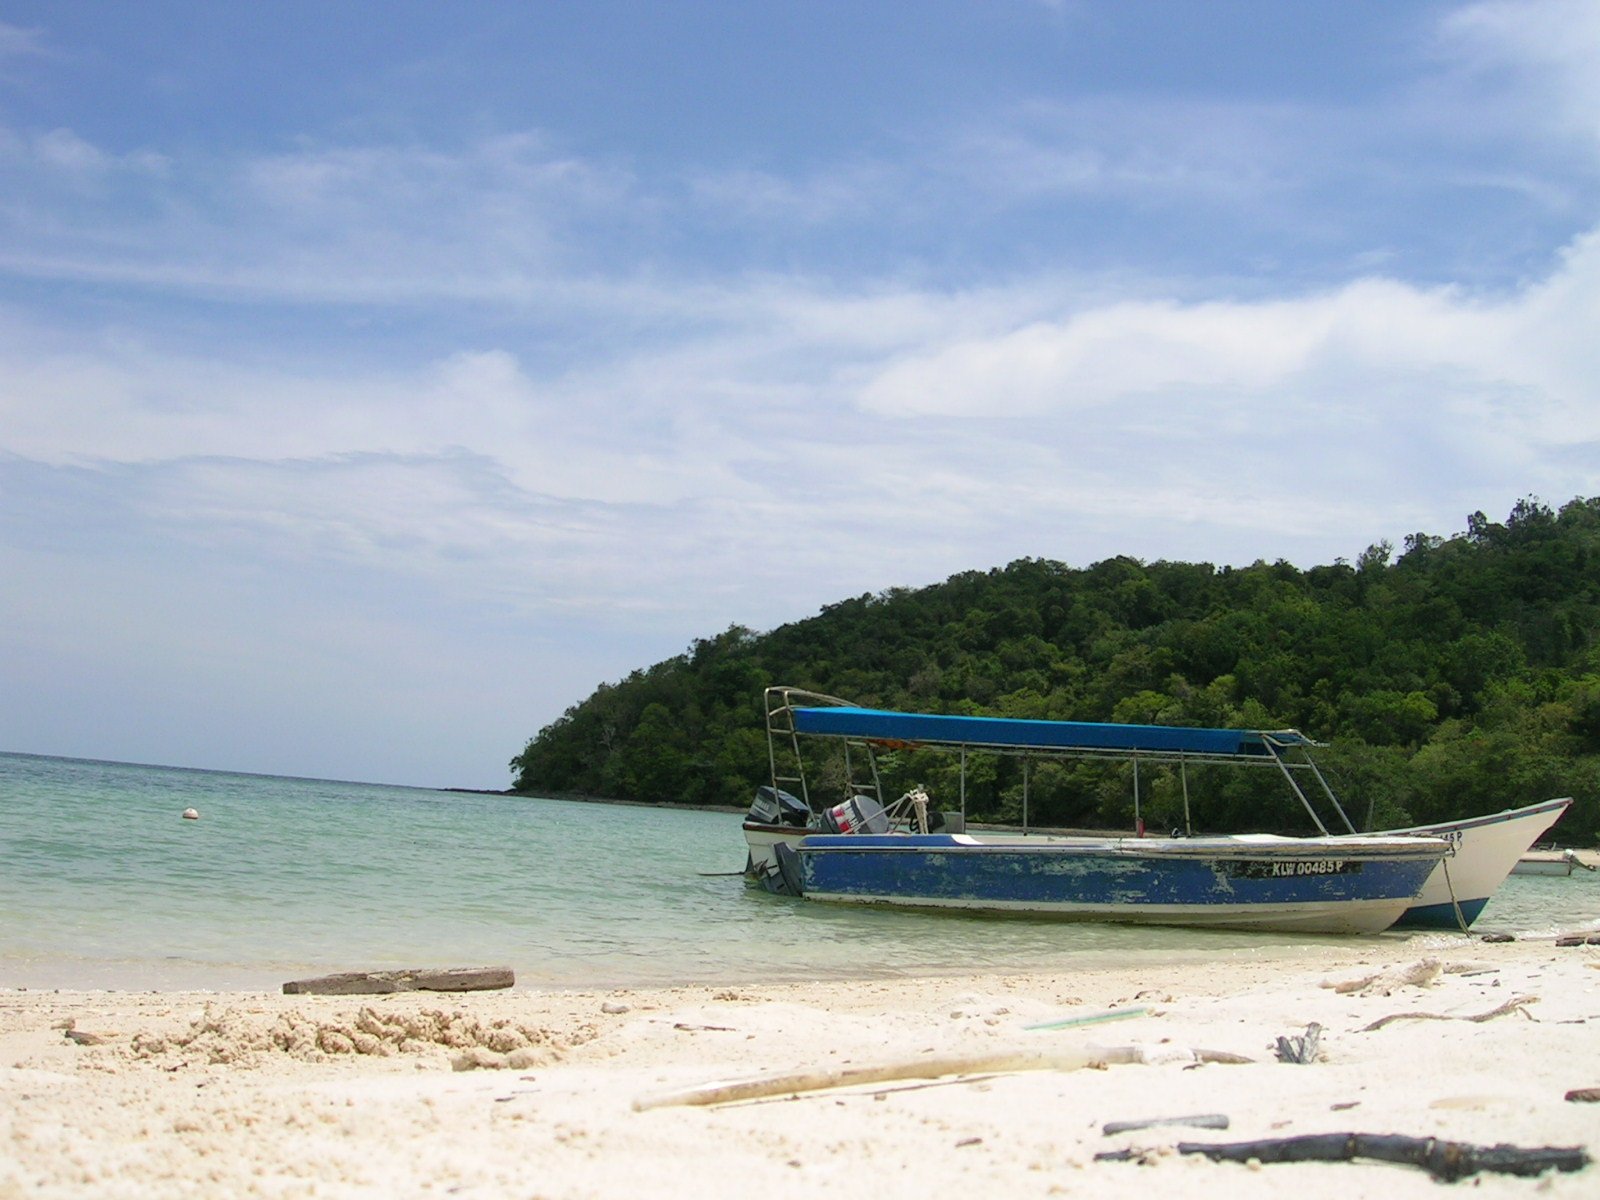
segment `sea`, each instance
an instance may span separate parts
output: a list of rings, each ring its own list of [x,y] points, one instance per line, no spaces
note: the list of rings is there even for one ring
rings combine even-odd
[[[0,753],[0,988],[276,990],[283,982],[332,972],[420,967],[511,966],[519,986],[574,989],[909,976],[957,972],[1068,971],[1089,966],[1257,958],[1342,939],[1127,926],[835,906],[773,896],[745,883],[740,814],[294,778]],[[1600,872],[1565,878],[1511,876],[1473,930],[1531,935],[1600,926]]]

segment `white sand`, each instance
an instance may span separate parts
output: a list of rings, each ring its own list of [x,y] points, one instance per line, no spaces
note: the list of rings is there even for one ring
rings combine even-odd
[[[1454,936],[1364,941],[1267,960],[1059,974],[718,988],[333,998],[245,994],[0,991],[0,1197],[342,1196],[621,1197],[926,1197],[1191,1195],[1438,1198],[1441,1186],[1417,1168],[1377,1164],[1229,1165],[1174,1153],[1178,1141],[1221,1142],[1334,1131],[1402,1134],[1479,1143],[1600,1148],[1600,1104],[1565,1101],[1569,1089],[1600,1088],[1600,946],[1487,945]],[[1014,1051],[1067,1052],[1089,1046],[1140,1046],[1147,1063],[854,1086],[724,1106],[636,1108],[636,1102],[714,1080]],[[1574,1174],[1475,1177],[1477,1195],[1600,1196],[1600,1166]],[[1169,1127],[1104,1137],[1105,1121],[1226,1114],[1227,1131]],[[1274,1058],[1275,1038],[1303,1033],[1311,1021],[1323,1025],[1321,1062],[1297,1066]],[[1030,1023],[1143,1005],[1148,1015],[1073,1028],[1026,1030]],[[1400,1020],[1363,1033],[1363,1026],[1394,1013],[1481,1015],[1523,996],[1531,1000],[1491,1020]],[[1149,1151],[1144,1162],[1094,1162],[1095,1153],[1129,1146]],[[1195,1063],[1195,1048],[1246,1055],[1251,1064]],[[1424,986],[1395,981],[1409,972],[1433,959],[1439,970]],[[1322,985],[1384,976],[1360,992]],[[456,1070],[466,1058],[493,1066]]]

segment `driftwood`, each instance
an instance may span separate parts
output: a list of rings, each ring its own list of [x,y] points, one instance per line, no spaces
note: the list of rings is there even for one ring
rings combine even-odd
[[[1397,967],[1339,983],[1326,983],[1322,984],[1341,994],[1381,990],[1386,994],[1402,986],[1412,986],[1420,988],[1431,986],[1444,969],[1439,960],[1425,959],[1406,967]]]
[[[1289,1037],[1280,1035],[1276,1040],[1275,1052],[1278,1059],[1283,1062],[1298,1064],[1309,1064],[1316,1061],[1320,1051],[1319,1044],[1323,1026],[1316,1022],[1311,1022],[1307,1027],[1304,1035]]]
[[[1367,1159],[1422,1168],[1436,1179],[1449,1182],[1482,1172],[1532,1176],[1551,1170],[1574,1172],[1588,1166],[1591,1160],[1583,1147],[1548,1147],[1526,1148],[1505,1144],[1487,1146],[1402,1135],[1331,1133],[1226,1144],[1177,1143],[1178,1153],[1204,1155],[1215,1161],[1274,1163],[1297,1162],[1339,1162]]]
[[[1190,1116],[1107,1122],[1102,1128],[1102,1135],[1107,1136],[1165,1126],[1180,1126],[1223,1130],[1229,1128],[1230,1121],[1227,1115],[1221,1114],[1203,1114]]]
[[[1484,942],[1550,942],[1559,947],[1568,947],[1584,945],[1600,945],[1600,931],[1590,929],[1538,934],[1529,934],[1513,935],[1505,933],[1489,933],[1481,935],[1480,940]]]
[[[1226,1051],[1206,1050],[1196,1050],[1195,1054],[1197,1062],[1203,1063],[1239,1065],[1253,1064],[1256,1060],[1249,1056]]]
[[[1037,1070],[1072,1070],[1104,1065],[1163,1061],[1170,1048],[1154,1051],[1136,1046],[1117,1046],[1043,1051],[997,1052],[975,1055],[917,1058],[879,1064],[791,1073],[716,1083],[638,1099],[632,1106],[637,1111],[672,1106],[705,1106],[748,1101],[842,1087],[951,1076]],[[1173,1054],[1201,1062],[1237,1062],[1250,1060],[1222,1052],[1195,1050]]]
[[[1453,1015],[1422,1012],[1409,1012],[1392,1014],[1378,1019],[1361,1028],[1358,1032],[1374,1031],[1396,1021],[1410,1019],[1441,1020],[1462,1020],[1480,1023],[1514,1012],[1520,1012],[1531,1020],[1535,1019],[1526,1010],[1527,1005],[1537,1002],[1538,996],[1519,996],[1511,999],[1496,1008],[1483,1013],[1471,1015]]]
[[[504,989],[514,986],[514,974],[510,967],[436,969],[423,968],[365,972],[352,972],[286,982],[282,986],[283,993],[329,995],[381,994],[412,991],[457,992]]]
[[[849,1086],[956,1075],[1042,1069],[1076,1070],[1096,1063],[1138,1062],[1135,1046],[1045,1052],[999,1053],[936,1058],[928,1057],[881,1064],[782,1074],[706,1085],[637,1100],[632,1107],[637,1111],[670,1106],[703,1106],[744,1101]]]

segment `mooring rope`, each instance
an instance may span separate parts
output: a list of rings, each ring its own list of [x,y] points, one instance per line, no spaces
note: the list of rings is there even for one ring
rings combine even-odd
[[[1448,853],[1441,861],[1452,905],[1460,930],[1466,935],[1469,931],[1469,924],[1465,918],[1456,895],[1448,866]]]

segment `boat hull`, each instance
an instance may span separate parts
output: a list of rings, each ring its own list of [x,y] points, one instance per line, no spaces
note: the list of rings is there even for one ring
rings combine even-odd
[[[1413,836],[1441,838],[1451,843],[1455,851],[1436,866],[1417,898],[1396,923],[1402,927],[1459,929],[1472,924],[1481,914],[1488,901],[1532,845],[1551,827],[1572,803],[1571,798],[1562,798],[1484,816],[1378,833],[1380,837]]]
[[[1376,933],[1390,926],[1406,909],[1445,850],[1443,842],[1414,839],[1331,838],[1313,839],[1081,839],[1030,837],[979,839],[964,835],[812,835],[773,847],[784,877],[808,900],[1021,913],[1068,919],[1312,933]]]

